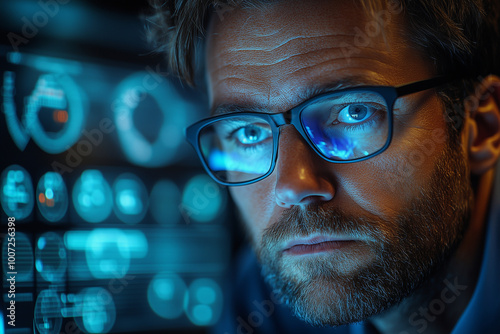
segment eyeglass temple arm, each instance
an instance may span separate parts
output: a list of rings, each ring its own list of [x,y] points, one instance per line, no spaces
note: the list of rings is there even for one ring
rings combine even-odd
[[[437,87],[444,84],[448,83],[456,78],[451,78],[448,76],[439,76],[433,78],[415,82],[411,83],[401,86],[396,87],[397,95],[399,96],[403,96],[414,93]]]

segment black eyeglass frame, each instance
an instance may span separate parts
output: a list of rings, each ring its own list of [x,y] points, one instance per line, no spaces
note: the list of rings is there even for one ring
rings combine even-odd
[[[325,160],[332,163],[351,163],[363,161],[371,158],[385,151],[389,146],[392,140],[393,132],[393,108],[396,100],[400,97],[437,87],[450,82],[450,78],[446,76],[440,76],[397,86],[362,86],[352,87],[320,94],[305,101],[288,111],[277,113],[249,112],[240,112],[228,113],[203,119],[187,127],[185,132],[186,138],[193,147],[198,155],[206,172],[218,183],[227,186],[239,186],[251,184],[259,181],[267,177],[273,172],[276,165],[278,153],[280,127],[284,125],[291,124],[301,135],[312,149],[321,157]],[[388,134],[386,142],[384,146],[378,150],[368,155],[362,157],[349,160],[334,160],[326,157],[316,146],[308,136],[301,121],[300,115],[303,110],[311,104],[334,95],[352,91],[365,91],[377,93],[384,98],[388,108]],[[273,152],[271,164],[269,170],[261,176],[248,181],[233,183],[220,180],[210,169],[201,151],[200,144],[200,132],[206,126],[222,119],[246,115],[260,118],[266,121],[271,127],[273,138]]]

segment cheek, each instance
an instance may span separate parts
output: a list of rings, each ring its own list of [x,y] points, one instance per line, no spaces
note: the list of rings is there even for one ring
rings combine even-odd
[[[247,230],[251,235],[253,240],[260,240],[263,231],[267,226],[275,206],[274,205],[275,201],[273,195],[273,189],[272,175],[266,179],[254,184],[246,186],[232,187],[229,188],[230,193],[240,213]]]
[[[421,190],[428,187],[435,169],[437,161],[445,150],[447,137],[445,127],[439,128],[435,126],[427,128],[410,128],[402,135],[394,138],[388,150],[379,156],[367,161],[364,169],[364,174],[368,173],[370,177],[361,179],[357,185],[346,181],[346,189],[357,203],[368,211],[389,218],[400,212],[402,208],[420,195]]]

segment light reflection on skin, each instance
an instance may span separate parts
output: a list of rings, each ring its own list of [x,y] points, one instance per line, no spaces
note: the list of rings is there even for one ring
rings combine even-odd
[[[333,6],[330,1],[315,1],[313,5],[294,0],[293,6],[287,1],[265,10],[233,10],[222,22],[216,21],[209,32],[207,47],[207,70],[212,111],[221,105],[257,106],[272,112],[284,112],[303,102],[308,88],[321,86],[350,77],[365,78],[365,82],[384,81],[394,86],[433,77],[435,73],[431,62],[402,41],[402,17],[394,17],[384,36],[375,37],[353,57],[347,58],[340,45],[351,42],[355,38],[354,27],[366,25],[366,19],[350,1],[340,1]],[[418,148],[418,142],[430,137],[434,128],[446,129],[443,114],[435,111],[443,107],[436,95],[424,91],[401,99],[399,103],[407,107],[395,117],[394,141],[384,153],[371,159],[353,164],[331,164],[322,159],[314,152],[292,126],[283,126],[281,130],[276,168],[269,177],[252,185],[229,188],[255,247],[265,249],[262,244],[263,236],[275,226],[296,226],[289,234],[307,231],[308,219],[286,219],[289,208],[306,216],[312,206],[319,206],[327,212],[343,212],[346,216],[360,220],[357,226],[361,228],[363,222],[390,222],[372,229],[394,244],[398,229],[398,217],[429,183],[447,146],[443,143],[438,143],[435,150],[418,169],[413,178],[405,179],[395,192],[388,192],[383,182],[385,175],[396,167],[401,156]],[[343,267],[350,274],[372,262],[373,252],[383,244],[377,241],[377,245],[359,243],[352,252],[346,252],[349,262],[338,262],[338,275]],[[320,258],[303,261],[294,258],[295,266],[279,267],[287,277],[318,272],[324,263]],[[309,290],[312,297],[335,298],[336,289],[327,289],[332,286],[339,287],[335,282],[325,278],[312,283],[317,290]],[[316,220],[316,226],[333,221],[331,216]],[[273,259],[280,259],[274,251],[269,253]],[[464,146],[463,151],[455,150],[457,154],[467,155]],[[409,220],[400,224],[410,227]],[[276,32],[276,26],[283,27]]]

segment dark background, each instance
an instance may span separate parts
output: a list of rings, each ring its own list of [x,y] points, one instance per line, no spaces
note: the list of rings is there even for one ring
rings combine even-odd
[[[235,216],[227,192],[205,176],[193,151],[183,139],[183,127],[207,115],[205,93],[187,87],[171,76],[167,76],[163,56],[152,52],[146,41],[143,17],[150,12],[146,1],[32,0],[0,0],[0,83],[1,93],[0,134],[1,146],[0,174],[2,274],[2,302],[3,326],[6,333],[13,332],[4,313],[9,301],[7,231],[8,217],[20,215],[16,220],[16,333],[81,333],[202,333],[218,319],[223,303],[224,278],[232,258],[242,240],[241,233],[234,225]],[[47,174],[60,173],[64,188],[52,189],[43,186]],[[80,210],[86,198],[93,199],[84,213]],[[53,192],[59,192],[54,202],[58,211],[48,201]],[[34,121],[43,129],[37,132],[29,123]],[[53,106],[54,101],[66,104],[66,109]],[[68,130],[71,122],[77,124],[75,130]],[[135,132],[126,132],[131,123]],[[145,152],[151,150],[149,159]]]

